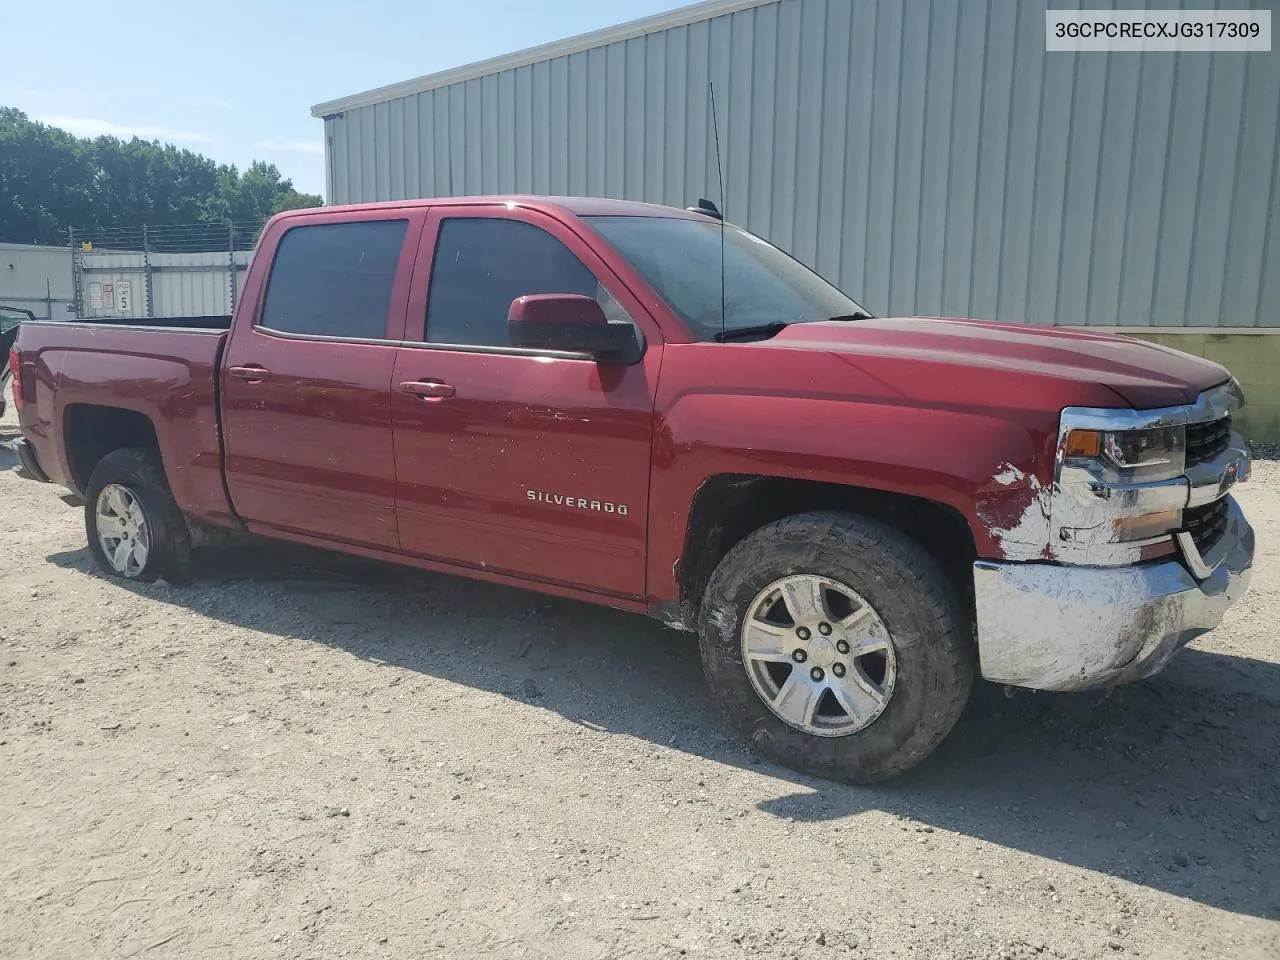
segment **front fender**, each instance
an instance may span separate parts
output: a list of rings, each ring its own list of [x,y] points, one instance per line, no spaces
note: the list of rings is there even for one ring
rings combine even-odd
[[[910,496],[948,506],[966,518],[979,558],[1028,559],[1043,555],[1048,541],[1048,515],[1042,508],[1051,475],[1057,419],[1035,411],[920,408],[903,404],[813,396],[763,396],[702,392],[682,395],[659,413],[651,494],[648,579],[650,599],[657,604],[679,599],[678,567],[697,490],[714,475],[743,474],[822,482]]]

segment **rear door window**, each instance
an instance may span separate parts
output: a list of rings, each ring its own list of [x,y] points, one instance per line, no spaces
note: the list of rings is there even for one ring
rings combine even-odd
[[[392,289],[407,230],[408,220],[390,220],[316,224],[295,227],[287,231],[277,247],[259,325],[270,330],[301,335],[366,339],[386,339]]]

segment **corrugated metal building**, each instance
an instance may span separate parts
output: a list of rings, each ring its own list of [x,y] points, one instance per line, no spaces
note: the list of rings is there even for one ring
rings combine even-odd
[[[719,201],[707,90],[714,81],[729,218],[777,243],[879,313],[951,314],[1040,324],[1173,327],[1280,327],[1280,240],[1276,217],[1280,56],[1272,54],[1045,53],[1045,0],[714,0],[659,16],[316,106],[312,113],[325,119],[330,203],[501,192],[601,195],[686,206],[702,195]]]
[[[74,314],[74,297],[72,277],[71,254],[68,248],[21,244],[1,243],[0,248],[0,304],[31,311],[40,319],[66,319]]]

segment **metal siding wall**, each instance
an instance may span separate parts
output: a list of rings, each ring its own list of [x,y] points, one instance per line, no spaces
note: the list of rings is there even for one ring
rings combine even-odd
[[[91,253],[82,255],[83,317],[141,318],[147,316],[146,299],[146,278],[143,255],[126,253],[112,254]],[[130,289],[129,310],[122,310],[113,299],[109,302],[104,298],[98,308],[91,306],[90,284],[110,284],[116,286],[123,281],[128,282]]]
[[[70,248],[17,244],[0,244],[0,304],[30,310],[40,319],[65,319],[73,304],[72,261]],[[5,314],[6,319],[12,319],[12,315]],[[1,364],[6,358],[0,357]]]
[[[1221,305],[1227,316],[1245,315],[1257,310],[1260,325],[1280,326],[1280,217],[1276,216],[1280,200],[1280,85],[1274,57],[1250,59],[1247,67],[1240,150],[1235,182],[1231,236],[1226,247],[1228,282]]]
[[[153,316],[213,316],[230,314],[232,310],[228,253],[219,251],[151,255]],[[82,256],[84,285],[86,292],[90,283],[114,283],[124,280],[130,281],[132,298],[131,309],[127,312],[105,306],[97,311],[89,307],[87,292],[85,296],[84,316],[143,318],[147,316],[145,267],[142,253],[115,254],[86,254]],[[245,273],[252,255],[251,251],[237,251],[235,255],[236,291],[243,291]]]
[[[209,316],[230,314],[233,310],[230,293],[230,280],[227,254],[222,252],[181,254],[152,254],[154,313],[158,316]],[[237,251],[235,255],[237,291],[243,291],[245,272],[252,255],[250,251]]]
[[[1280,61],[1272,54],[1045,54],[1043,0],[778,0],[757,7],[458,83],[328,119],[333,203],[477,193],[531,192],[641,199],[684,207],[702,196],[721,202],[707,88],[714,81],[728,217],[765,236],[833,280],[877,313],[946,314],[1060,325],[1280,326],[1280,238],[1277,234]],[[1088,0],[1083,6],[1109,9],[1109,0]],[[1253,0],[1253,7],[1274,9],[1276,0]]]

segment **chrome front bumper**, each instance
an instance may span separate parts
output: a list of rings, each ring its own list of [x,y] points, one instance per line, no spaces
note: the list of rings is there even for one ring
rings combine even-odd
[[[1181,647],[1219,624],[1229,606],[1247,592],[1254,553],[1254,533],[1233,498],[1229,498],[1227,529],[1219,541],[1200,561],[1204,578],[1194,577],[1182,560],[1175,559],[1125,567],[1092,567],[1039,563],[1014,563],[980,560],[974,566],[978,638],[982,675],[991,681],[1029,688],[1068,691],[1107,686],[1143,679],[1161,670]]]

